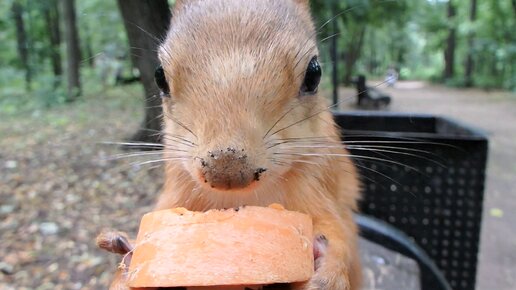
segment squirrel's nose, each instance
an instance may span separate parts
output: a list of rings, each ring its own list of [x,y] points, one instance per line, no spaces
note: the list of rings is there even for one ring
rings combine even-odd
[[[248,186],[254,181],[258,181],[262,173],[267,170],[263,168],[256,168],[250,164],[249,159],[244,149],[237,149],[230,147],[218,150],[209,151],[205,158],[200,158],[201,171],[206,183],[208,183],[213,188],[224,190],[244,188]]]

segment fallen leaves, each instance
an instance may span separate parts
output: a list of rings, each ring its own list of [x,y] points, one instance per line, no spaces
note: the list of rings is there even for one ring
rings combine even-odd
[[[108,161],[108,157],[122,153],[116,146],[97,145],[101,140],[121,141],[135,131],[140,120],[137,113],[141,108],[135,106],[131,111],[99,106],[97,100],[61,107],[44,112],[42,116],[20,116],[1,123],[0,154],[0,244],[0,289],[106,289],[116,269],[119,257],[96,249],[95,238],[102,228],[108,227],[127,232],[134,237],[141,216],[151,208],[162,184],[162,168],[138,168],[130,165],[136,159]],[[80,123],[62,122],[46,124],[39,119],[74,120],[73,116],[85,110],[90,113],[88,118],[82,119]]]

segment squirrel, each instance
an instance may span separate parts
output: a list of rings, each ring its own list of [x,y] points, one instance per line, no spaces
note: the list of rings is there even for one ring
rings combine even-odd
[[[314,252],[316,259],[315,275],[306,283],[291,285],[291,289],[350,290],[359,289],[361,273],[357,245],[357,227],[353,219],[353,213],[357,208],[360,184],[356,169],[340,140],[339,131],[326,104],[326,100],[317,93],[322,71],[317,44],[317,31],[312,20],[308,0],[213,0],[209,1],[180,0],[175,3],[169,32],[157,51],[162,66],[155,71],[156,81],[163,99],[163,131],[165,170],[165,183],[154,210],[182,207],[195,211],[251,205],[266,206],[272,203],[280,203],[287,209],[312,215],[314,228]],[[128,249],[127,243],[117,243]]]

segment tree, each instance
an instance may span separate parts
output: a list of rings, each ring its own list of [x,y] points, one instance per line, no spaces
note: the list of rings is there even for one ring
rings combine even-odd
[[[349,86],[355,73],[355,66],[358,60],[362,55],[365,35],[368,25],[374,25],[374,19],[371,19],[372,11],[379,8],[377,5],[368,3],[358,4],[353,1],[345,1],[341,2],[336,0],[331,0],[338,4],[338,9],[344,13],[334,21],[337,21],[339,25],[339,32],[343,32],[344,38],[340,39],[345,42],[341,56],[344,61],[344,74],[341,82]],[[335,9],[331,9],[335,12]]]
[[[455,58],[456,36],[456,29],[455,24],[456,8],[453,0],[448,0],[448,7],[447,12],[449,27],[448,35],[446,43],[446,47],[444,52],[444,56],[445,66],[443,76],[444,80],[447,80],[453,78],[455,73]]]
[[[344,54],[345,72],[343,82],[346,86],[351,84],[354,72],[354,68],[356,63],[362,54],[365,35],[366,30],[367,26],[364,24],[358,28],[350,35],[354,41],[350,42]]]
[[[83,26],[84,45],[85,57],[86,57],[85,61],[87,62],[90,67],[94,67],[94,59],[95,57],[93,53],[91,37],[91,31],[89,27],[89,25],[84,25],[86,26]]]
[[[31,77],[32,79],[31,70],[29,64],[29,57],[27,37],[23,15],[24,10],[22,6],[18,1],[13,1],[11,8],[12,16],[14,20],[16,28],[17,48],[19,59],[20,59],[22,68],[25,70],[25,74],[26,88],[30,91],[31,83]]]
[[[162,113],[161,104],[161,100],[158,95],[159,90],[156,85],[154,79],[154,73],[159,63],[156,52],[159,42],[165,35],[168,28],[171,16],[168,4],[166,0],[118,0],[118,3],[128,37],[133,64],[140,72],[141,82],[144,88],[145,96],[145,116],[141,127],[131,139],[132,141],[151,142],[160,142],[159,135],[155,133],[161,130],[161,118]]]
[[[473,86],[473,81],[474,61],[473,57],[474,51],[474,39],[475,35],[474,32],[470,31],[468,37],[468,53],[465,65],[465,86],[469,87]],[[477,17],[477,0],[471,0],[470,5],[470,21],[472,25],[475,22]]]
[[[42,3],[43,7],[42,8],[46,26],[48,33],[48,37],[50,44],[50,58],[53,72],[55,80],[54,83],[54,87],[57,87],[59,85],[63,72],[61,60],[60,46],[61,42],[61,35],[59,23],[60,16],[59,11],[58,4],[57,0],[49,0]]]
[[[343,64],[343,72],[339,71],[340,75],[340,82],[349,85],[353,77],[356,73],[357,64],[367,49],[366,39],[368,34],[375,35],[374,31],[382,29],[388,24],[396,21],[401,28],[409,19],[408,15],[411,7],[410,1],[403,0],[393,1],[383,1],[377,0],[369,1],[347,0],[320,0],[312,2],[312,10],[316,19],[322,24],[337,24],[338,27],[336,36],[334,37],[335,29],[330,29],[335,25],[322,25],[318,31],[319,38],[324,39],[337,39],[338,45],[340,52],[336,61]],[[397,55],[403,58],[403,50],[397,48]],[[321,41],[322,46],[326,45],[325,41]],[[392,31],[386,30],[386,34]],[[378,53],[383,53],[380,49]]]
[[[80,71],[80,63],[81,55],[79,41],[79,37],[76,22],[75,0],[62,0],[62,8],[65,32],[64,34],[67,50],[67,60],[68,92],[67,101],[74,101],[81,94]]]

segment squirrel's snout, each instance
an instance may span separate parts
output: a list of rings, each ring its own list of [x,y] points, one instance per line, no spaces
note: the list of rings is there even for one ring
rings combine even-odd
[[[262,173],[267,170],[264,168],[255,168],[251,163],[247,154],[244,149],[237,149],[229,147],[228,148],[219,150],[209,151],[205,157],[200,159],[201,172],[205,182],[209,184],[212,188],[223,190],[238,189],[242,189],[247,187],[254,181],[258,181]]]

